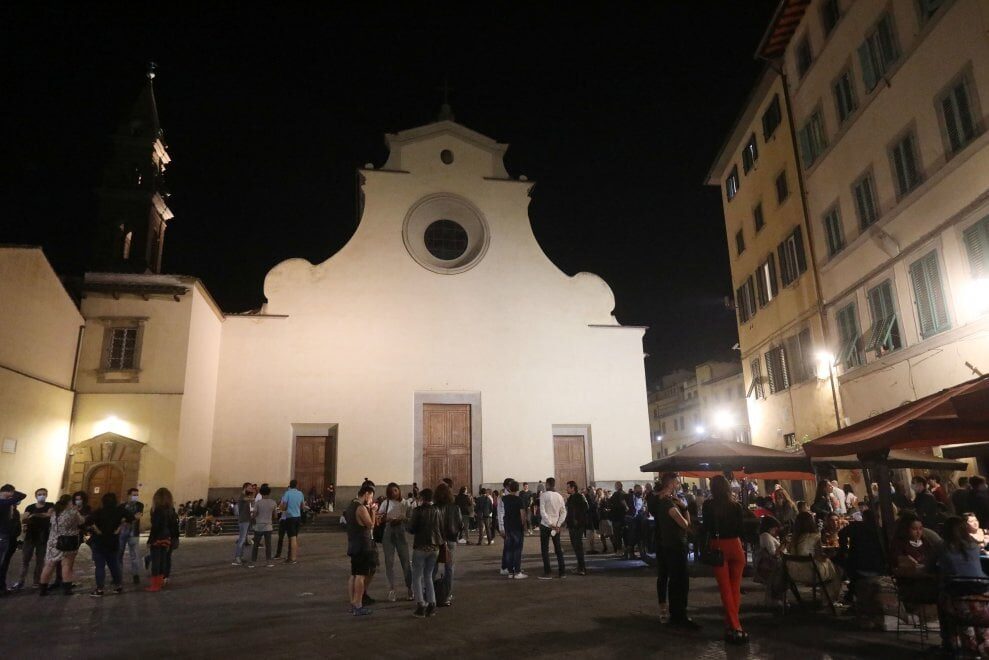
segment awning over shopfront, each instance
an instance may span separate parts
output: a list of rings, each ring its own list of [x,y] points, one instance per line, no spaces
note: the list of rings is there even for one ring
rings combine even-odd
[[[806,474],[805,478],[812,478],[810,462],[805,455],[731,441],[702,440],[668,456],[660,458],[640,467],[641,472],[671,472],[712,473],[734,472],[754,478],[774,478],[759,476],[764,473],[797,473]]]
[[[964,462],[906,450],[890,450],[887,460],[888,467],[892,469],[924,469],[948,471],[958,471],[965,470],[968,465]],[[811,459],[815,469],[822,468],[847,469],[859,469],[867,466],[854,454],[844,456],[824,457]]]
[[[803,445],[804,452],[815,458],[852,455],[863,456],[880,455],[890,450],[989,442],[989,374],[952,387],[885,412],[811,441]]]

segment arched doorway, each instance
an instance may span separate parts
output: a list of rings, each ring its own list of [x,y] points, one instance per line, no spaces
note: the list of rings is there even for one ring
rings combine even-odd
[[[141,442],[116,434],[107,432],[70,446],[66,476],[63,487],[63,492],[83,491],[90,495],[90,504],[96,508],[101,497],[107,492],[115,492],[119,499],[128,488],[139,487],[138,478],[141,451],[145,445]]]
[[[88,476],[85,490],[88,494],[90,506],[98,509],[100,500],[104,495],[111,492],[116,494],[118,501],[122,501],[123,479],[123,470],[111,464],[103,464],[94,468]]]

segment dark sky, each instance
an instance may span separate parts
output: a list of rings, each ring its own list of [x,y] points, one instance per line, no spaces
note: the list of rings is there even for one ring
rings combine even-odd
[[[353,3],[327,3],[323,8],[287,4],[151,3],[5,3],[0,29],[0,155],[0,243],[42,244],[60,274],[79,274],[86,263],[96,214],[94,191],[107,156],[109,137],[139,93],[147,60],[158,62],[155,92],[173,163],[167,174],[173,212],[165,244],[165,271],[200,276],[225,311],[241,311],[261,305],[263,275],[275,264],[292,256],[321,262],[343,246],[355,229],[355,167],[386,160],[383,134],[434,121],[441,97],[437,89],[448,75],[458,122],[511,146],[507,156],[508,172],[538,181],[529,210],[536,236],[551,259],[566,273],[599,273],[614,289],[621,323],[651,326],[645,341],[649,377],[715,357],[728,358],[737,339],[734,316],[721,302],[731,289],[719,191],[701,183],[761,66],[751,58],[777,0],[734,2],[665,1],[563,13],[555,3],[497,6],[484,13],[417,11],[412,2],[358,10]]]

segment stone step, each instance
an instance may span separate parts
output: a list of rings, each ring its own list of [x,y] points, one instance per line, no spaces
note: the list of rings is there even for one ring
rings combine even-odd
[[[341,529],[339,513],[321,513],[315,519],[301,526],[301,533],[324,532],[333,531]],[[221,525],[220,535],[236,535],[239,529],[237,516],[223,516],[215,518]],[[277,535],[277,523],[273,531]],[[185,534],[185,529],[183,529],[183,534]]]

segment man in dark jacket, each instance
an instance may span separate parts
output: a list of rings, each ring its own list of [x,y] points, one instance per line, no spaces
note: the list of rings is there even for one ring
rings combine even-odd
[[[985,528],[989,528],[989,489],[985,478],[980,476],[974,476],[969,479],[969,484],[971,488],[971,495],[969,499],[969,511],[975,514],[979,521],[980,527]]]
[[[623,484],[620,482],[616,482],[614,492],[610,498],[609,516],[613,527],[613,544],[615,548],[616,556],[624,556],[622,539],[624,530],[625,517],[629,510],[626,494],[623,489]]]
[[[964,513],[971,511],[971,491],[969,485],[969,477],[959,477],[958,482],[958,487],[950,496],[950,501],[954,514],[960,516]]]
[[[481,488],[478,497],[475,501],[474,509],[478,534],[478,545],[484,544],[491,545],[492,531],[491,525],[493,509],[492,501],[486,488]]]
[[[589,507],[586,498],[579,491],[576,482],[570,480],[567,484],[568,499],[566,505],[567,514],[566,521],[571,543],[577,560],[577,568],[573,573],[577,575],[586,575],[585,558],[583,544],[584,535],[587,527],[589,515]]]

